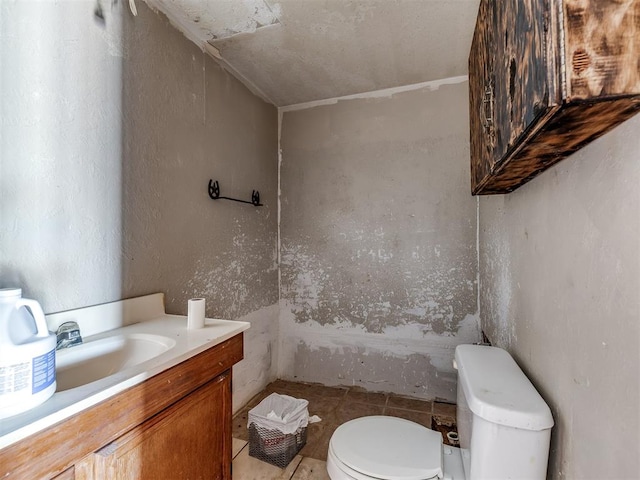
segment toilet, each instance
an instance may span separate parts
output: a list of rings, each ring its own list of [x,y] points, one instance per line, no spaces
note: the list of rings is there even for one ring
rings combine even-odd
[[[389,416],[372,416],[357,418],[339,426],[330,439],[326,470],[331,480],[363,480],[492,479],[546,479],[551,428],[554,424],[550,409],[507,351],[494,347],[481,345],[461,345],[456,348],[454,366],[458,371],[457,404],[457,426],[461,448],[445,445],[441,434],[411,421]]]

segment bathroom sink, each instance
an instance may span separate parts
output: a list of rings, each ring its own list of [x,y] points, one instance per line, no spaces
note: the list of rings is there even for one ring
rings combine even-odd
[[[135,333],[120,334],[87,341],[80,345],[56,351],[56,371],[57,391],[59,392],[75,388],[96,381],[145,362],[158,356],[175,346],[175,340],[159,335]]]

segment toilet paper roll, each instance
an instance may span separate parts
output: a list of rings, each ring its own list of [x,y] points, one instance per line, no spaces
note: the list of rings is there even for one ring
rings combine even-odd
[[[188,300],[188,329],[198,329],[204,327],[205,313],[205,298],[196,298]]]

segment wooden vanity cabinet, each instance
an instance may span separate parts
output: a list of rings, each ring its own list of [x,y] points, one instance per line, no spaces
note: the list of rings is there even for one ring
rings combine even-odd
[[[472,194],[497,194],[511,192],[554,164],[640,111],[640,0],[631,0],[627,2],[576,0],[481,0],[469,60],[471,179]]]
[[[232,418],[231,390],[232,366],[243,358],[243,334],[241,333],[145,381],[111,397],[49,428],[34,434],[0,451],[0,477],[4,480],[44,479],[67,480],[171,479],[175,478],[231,480]]]
[[[175,404],[84,459],[75,465],[75,480],[155,480],[163,478],[216,480],[231,479],[230,467],[231,459],[230,444],[223,433],[231,430],[230,375],[225,374],[208,383]]]

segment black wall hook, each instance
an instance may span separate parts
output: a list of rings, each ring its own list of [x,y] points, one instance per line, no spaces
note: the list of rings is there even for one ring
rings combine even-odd
[[[208,187],[209,196],[213,200],[224,199],[242,203],[251,204],[255,206],[264,206],[260,202],[260,196],[257,190],[252,191],[251,201],[242,200],[224,196],[220,196],[220,187],[218,181],[214,181],[210,179]]]

